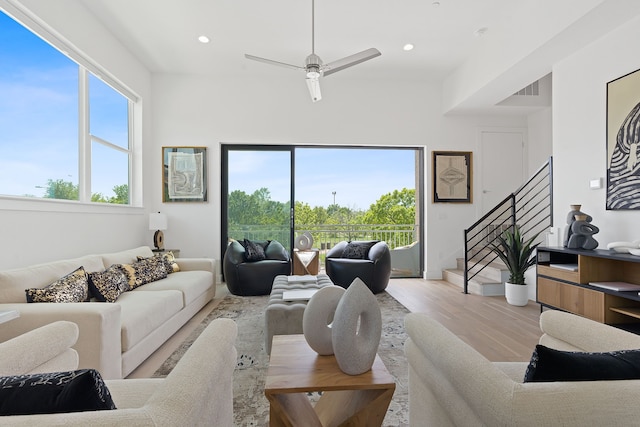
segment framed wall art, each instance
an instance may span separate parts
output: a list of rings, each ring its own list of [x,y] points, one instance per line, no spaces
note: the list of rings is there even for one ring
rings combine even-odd
[[[640,210],[640,152],[639,148],[640,138],[640,69],[607,83],[607,132],[606,136],[607,146],[607,177],[606,210]]]
[[[206,147],[162,147],[163,187],[163,202],[207,202],[207,164]]]
[[[433,151],[433,162],[432,166],[433,174],[433,203],[472,203],[472,152],[448,151]]]

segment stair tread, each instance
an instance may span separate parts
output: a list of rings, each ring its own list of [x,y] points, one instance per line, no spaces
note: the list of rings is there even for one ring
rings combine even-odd
[[[470,281],[475,281],[479,283],[480,284],[500,284],[503,282],[498,282],[492,279],[485,277],[481,275],[477,275],[470,279]],[[457,269],[451,268],[453,269],[445,269],[445,271],[458,275],[462,277],[464,276],[464,274],[463,270]]]

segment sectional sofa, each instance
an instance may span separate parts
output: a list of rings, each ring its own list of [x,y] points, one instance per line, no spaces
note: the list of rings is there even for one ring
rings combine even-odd
[[[491,362],[427,314],[411,313],[405,319],[405,327],[409,338],[404,346],[409,366],[409,402],[411,426],[592,426],[614,425],[625,426],[638,425],[640,418],[640,379],[626,379],[630,367],[638,375],[637,360],[640,347],[640,336],[617,328],[564,312],[550,310],[542,313],[540,320],[542,335],[538,343],[550,349],[561,350],[552,358],[538,353],[534,360],[536,373],[546,370],[547,378],[524,382],[524,378],[531,376],[531,366],[526,362]],[[597,378],[621,375],[617,380]],[[615,351],[616,357],[611,354],[590,354]],[[561,378],[571,376],[571,381]],[[635,358],[637,363],[628,363]]]
[[[150,426],[163,427],[186,426],[202,426],[231,427],[233,423],[233,373],[236,366],[237,356],[235,345],[237,326],[232,319],[214,319],[190,347],[166,378],[119,379],[104,381],[117,409],[32,415],[1,416],[1,426],[111,426]],[[58,336],[63,340],[72,340],[77,332],[65,325],[53,324],[40,331]],[[41,351],[45,353],[58,353],[49,347],[43,349],[39,343],[20,340],[9,344],[20,347],[23,354]],[[34,365],[20,363],[20,369],[5,374],[18,375],[34,371]],[[77,369],[73,359],[56,365],[56,369],[67,371]],[[63,396],[58,400],[69,400],[69,396]],[[4,350],[0,344],[0,355]],[[77,391],[69,390],[71,395]]]
[[[56,261],[17,269],[0,271],[0,310],[17,310],[21,314],[18,318],[0,326],[0,343],[44,325],[60,320],[75,322],[79,328],[79,336],[75,348],[79,355],[79,368],[93,368],[98,370],[104,379],[117,379],[127,376],[210,301],[215,295],[215,265],[213,259],[199,258],[179,258],[175,260],[179,270],[162,278],[121,293],[114,302],[28,303],[25,290],[44,288],[82,266],[87,273],[103,271],[114,264],[131,266],[141,258],[150,258],[155,255],[148,246],[111,253],[84,256],[79,258]]]

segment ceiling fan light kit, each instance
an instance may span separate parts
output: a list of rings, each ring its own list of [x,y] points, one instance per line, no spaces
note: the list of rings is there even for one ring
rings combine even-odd
[[[272,60],[251,55],[245,54],[246,58],[252,60],[278,66],[304,71],[306,76],[306,81],[312,101],[316,102],[322,99],[320,90],[319,79],[324,76],[327,76],[342,70],[374,58],[382,54],[376,49],[372,48],[323,65],[323,63],[319,56],[315,54],[315,43],[314,28],[315,24],[314,13],[315,9],[314,0],[312,0],[312,53],[306,57],[304,67],[294,65]]]

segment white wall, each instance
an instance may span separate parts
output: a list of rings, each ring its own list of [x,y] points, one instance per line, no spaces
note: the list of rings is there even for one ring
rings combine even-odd
[[[554,198],[555,226],[564,227],[570,204],[582,204],[583,211],[593,216],[593,224],[600,228],[600,232],[594,236],[600,244],[599,248],[606,248],[607,242],[640,239],[639,227],[640,211],[607,211],[605,207],[606,189],[589,190],[589,180],[602,177],[606,183],[606,83],[640,68],[640,56],[626,54],[627,48],[640,38],[640,16],[636,18],[556,65],[553,72],[554,99],[553,104],[554,174]],[[640,99],[640,94],[635,95]]]
[[[184,256],[211,256],[220,261],[220,143],[284,144],[355,144],[425,146],[427,227],[426,232],[427,276],[440,279],[442,268],[455,266],[455,257],[462,255],[463,229],[475,220],[475,205],[431,204],[431,150],[476,151],[478,129],[482,127],[526,127],[526,119],[487,117],[468,118],[460,117],[443,117],[441,113],[441,93],[438,85],[418,82],[389,80],[385,81],[354,80],[346,74],[340,76],[322,80],[323,100],[314,104],[310,102],[305,84],[299,77],[285,73],[282,78],[271,77],[257,81],[239,78],[226,79],[170,75],[154,75],[152,86],[154,96],[153,113],[154,150],[151,154],[152,162],[145,171],[145,179],[152,196],[152,205],[168,214],[171,228],[165,232],[166,246],[180,248]],[[203,204],[161,203],[160,174],[160,147],[169,145],[200,145],[209,147],[210,202]],[[278,171],[263,171],[272,175]]]
[[[0,199],[0,235],[2,239],[0,250],[0,269],[17,267],[57,259],[73,257],[85,254],[119,250],[151,243],[153,233],[148,230],[148,220],[144,208],[131,208],[119,206],[105,206],[97,207],[75,203],[50,201],[40,202],[4,197]],[[56,33],[107,69],[125,85],[142,97],[144,104],[150,105],[150,75],[144,67],[75,1],[63,0],[48,2],[25,0],[24,4],[51,26]],[[142,129],[136,129],[136,138],[150,142],[150,107],[143,112]]]

